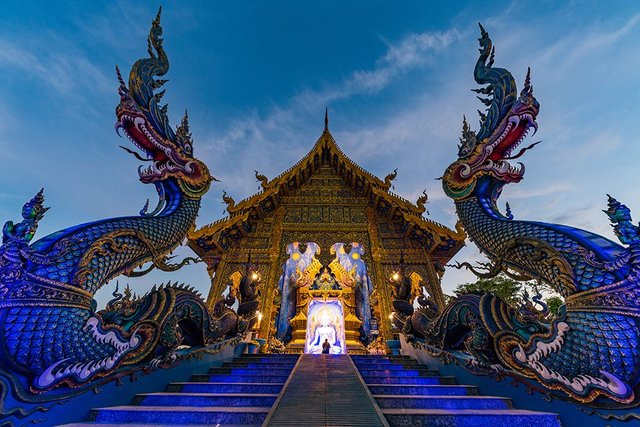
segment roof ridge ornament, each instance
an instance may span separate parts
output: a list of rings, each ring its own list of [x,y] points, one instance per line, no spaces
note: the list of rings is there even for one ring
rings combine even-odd
[[[328,107],[325,107],[325,112],[324,125],[325,123],[324,129],[324,133],[329,133],[329,129],[328,124],[329,124],[328,113]]]
[[[261,174],[256,170],[254,170],[255,174],[255,178],[260,182],[262,190],[263,189],[266,189],[270,186],[268,185],[269,181],[268,179],[265,175]]]
[[[426,212],[427,215],[429,215],[429,211],[426,209],[426,205],[428,202],[428,196],[425,188],[423,191],[421,196],[419,196],[416,202],[416,206],[418,207],[418,210],[421,214]]]
[[[391,186],[392,188],[392,182],[396,179],[398,170],[398,168],[395,168],[393,172],[389,173],[384,179],[385,186],[388,190]]]
[[[226,211],[227,209],[227,212],[231,213],[236,204],[235,199],[234,201],[233,197],[229,196],[226,191],[223,190],[223,195],[222,197],[223,201],[227,206]]]

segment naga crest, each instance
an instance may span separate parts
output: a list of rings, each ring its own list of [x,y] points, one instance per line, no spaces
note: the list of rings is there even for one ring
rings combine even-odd
[[[45,213],[49,208],[43,206],[44,202],[44,189],[41,189],[31,200],[24,204],[22,211],[23,222],[16,224],[10,221],[6,223],[3,229],[3,236],[2,243],[8,243],[12,241],[20,241],[26,243],[30,242],[34,236],[38,226],[38,222],[42,219]]]
[[[533,90],[530,80],[530,71],[528,71],[523,89],[518,98],[515,82],[510,72],[504,69],[493,67],[495,50],[487,32],[480,24],[480,55],[475,67],[474,76],[476,82],[484,87],[473,90],[477,93],[489,96],[491,98],[479,98],[488,108],[486,114],[479,111],[480,117],[480,130],[475,134],[464,118],[462,134],[458,148],[458,159],[447,168],[443,177],[443,186],[446,194],[456,200],[471,196],[478,180],[484,176],[492,177],[503,184],[520,181],[524,174],[525,168],[521,162],[516,167],[508,162],[520,157],[527,149],[532,148],[534,144],[513,155],[513,151],[525,138],[531,128],[537,130],[536,117],[539,111],[539,104],[533,95]]]
[[[608,194],[608,209],[603,211],[609,218],[615,233],[618,238],[623,244],[628,245],[640,243],[640,236],[638,232],[638,227],[632,223],[631,212],[629,208],[612,197]]]
[[[176,180],[186,195],[195,198],[201,197],[208,189],[212,178],[205,164],[193,156],[193,143],[186,114],[174,133],[167,116],[167,105],[159,106],[165,91],[155,92],[168,81],[154,78],[164,76],[169,69],[169,62],[162,45],[162,30],[159,11],[153,23],[148,38],[148,49],[149,57],[136,61],[131,70],[127,87],[118,69],[120,103],[116,109],[116,130],[123,129],[128,138],[145,154],[146,158],[132,152],[139,160],[151,162],[151,166],[139,169],[140,180],[144,183],[155,183],[172,178]]]

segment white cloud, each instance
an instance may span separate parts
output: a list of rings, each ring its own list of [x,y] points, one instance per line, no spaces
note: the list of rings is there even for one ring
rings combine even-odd
[[[612,45],[628,34],[636,25],[640,19],[640,14],[636,14],[631,17],[623,26],[616,30],[612,31],[598,31],[588,32],[586,37],[580,40],[576,43],[572,43],[573,49],[570,55],[566,56],[565,62],[567,65],[573,63],[583,57],[588,55],[592,55],[597,51]]]
[[[409,34],[397,43],[384,42],[387,46],[387,52],[378,60],[373,68],[368,70],[354,70],[348,78],[336,85],[319,91],[313,90],[305,90],[294,98],[294,104],[300,103],[307,106],[310,101],[319,106],[328,104],[333,101],[348,98],[354,95],[378,92],[386,87],[397,77],[404,72],[424,64],[431,56],[445,49],[461,38],[458,29],[453,28],[443,32],[426,32]]]
[[[62,95],[75,96],[79,93],[94,92],[99,91],[105,93],[112,90],[114,85],[112,79],[107,78],[102,69],[98,68],[87,58],[65,43],[54,51],[35,47],[29,44],[23,44],[4,38],[0,38],[0,67],[7,69],[13,69],[28,77],[45,88],[52,88]]]

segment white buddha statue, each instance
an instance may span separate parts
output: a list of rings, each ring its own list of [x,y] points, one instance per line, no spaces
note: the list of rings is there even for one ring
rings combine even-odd
[[[331,346],[330,351],[331,354],[340,354],[342,351],[340,345],[337,345],[337,336],[336,329],[327,312],[321,314],[320,319],[319,326],[316,327],[314,337],[308,343],[308,347],[309,353],[318,354],[322,353],[322,344],[327,340]]]

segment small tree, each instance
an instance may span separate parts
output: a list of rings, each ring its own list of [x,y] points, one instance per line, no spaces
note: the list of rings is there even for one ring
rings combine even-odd
[[[544,301],[548,305],[550,312],[553,316],[557,316],[558,314],[558,310],[564,303],[564,301],[558,296],[551,296]]]
[[[458,286],[454,291],[455,295],[459,296],[470,293],[493,293],[511,305],[515,306],[522,301],[520,296],[523,286],[522,284],[501,274],[489,279],[479,279],[474,283],[465,283]]]

